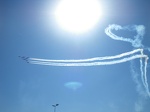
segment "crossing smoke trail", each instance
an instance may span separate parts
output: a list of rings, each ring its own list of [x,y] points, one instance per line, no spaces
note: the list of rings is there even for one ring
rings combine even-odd
[[[125,62],[140,58],[141,72],[141,79],[144,86],[147,92],[149,97],[150,97],[150,94],[147,81],[147,77],[146,72],[148,56],[143,54],[143,49],[137,49],[135,50],[134,50],[130,52],[123,53],[119,55],[113,56],[99,57],[87,59],[79,60],[50,60],[34,58],[30,58],[28,59],[29,63],[34,64],[44,65],[55,66],[90,66],[107,65],[111,65]],[[143,65],[142,57],[145,61]]]
[[[147,66],[148,56],[143,53],[144,46],[143,46],[141,42],[143,38],[143,36],[145,32],[145,27],[142,25],[135,25],[131,27],[123,27],[119,25],[111,24],[113,25],[109,25],[105,30],[105,33],[110,37],[115,40],[118,40],[127,42],[131,43],[134,48],[139,48],[132,51],[128,52],[113,56],[98,57],[86,59],[72,60],[50,60],[46,59],[32,58],[28,58],[27,61],[28,62],[32,64],[46,65],[53,66],[92,66],[107,65],[111,65],[125,62],[130,61],[136,59],[140,59],[140,63],[141,79],[144,87],[146,91],[148,96],[150,97],[150,93],[147,80]],[[120,37],[112,33],[112,30],[127,30],[136,31],[137,33],[137,35],[132,39],[128,38]],[[143,49],[138,49],[141,48]],[[149,47],[148,49],[150,49]],[[144,59],[144,63],[143,61]]]
[[[135,48],[140,48],[147,49],[150,53],[150,48],[146,48],[143,44],[142,46],[142,41],[145,31],[145,27],[142,25],[135,25],[131,27],[127,26],[129,27],[123,27],[119,25],[118,25],[115,24],[111,25],[105,29],[105,33],[110,37],[115,40],[118,40],[127,42],[131,43],[131,45]],[[147,76],[147,70],[148,64],[147,66],[148,59],[148,55],[143,62],[142,58],[141,57],[140,62],[141,80],[143,85],[146,91],[147,92],[143,91],[143,90],[142,86],[138,79],[139,75],[135,70],[135,67],[133,62],[131,62],[131,70],[134,82],[136,83],[136,88],[138,93],[139,93],[142,97],[143,95],[145,100],[146,96],[149,96],[150,98],[150,93],[148,85]],[[136,31],[137,35],[132,39],[128,38],[120,37],[112,33],[112,30],[125,30]],[[136,103],[135,101],[135,111],[137,112],[141,112],[143,111],[144,101],[143,103],[143,98],[140,97]],[[144,55],[143,51],[141,51],[141,55]]]
[[[119,25],[113,24],[111,25],[110,25],[105,29],[105,33],[110,37],[115,40],[118,40],[127,42],[131,43],[134,48],[139,48],[139,47],[144,49],[148,49],[146,50],[150,51],[150,48],[145,48],[144,44],[143,46],[142,44],[142,40],[145,33],[145,27],[142,25],[134,25],[131,27],[127,26],[129,27],[123,27]],[[147,69],[148,55],[145,59],[145,60],[144,64],[142,58],[140,60],[140,64],[141,78],[143,85],[144,86],[149,97],[150,97],[150,93],[148,85],[147,76]],[[125,30],[136,31],[137,33],[137,35],[133,37],[135,38],[132,39],[128,38],[120,37],[112,33],[112,30],[117,30],[115,31],[121,30]],[[141,51],[141,55],[144,55],[143,50]],[[133,68],[133,64],[131,67],[132,71],[133,72],[134,72]],[[140,85],[139,82],[137,80],[134,82],[138,82],[137,84]]]

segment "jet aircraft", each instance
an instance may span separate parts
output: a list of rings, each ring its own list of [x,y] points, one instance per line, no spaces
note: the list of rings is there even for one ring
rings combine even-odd
[[[23,56],[17,56],[20,58],[23,60],[24,60],[28,63],[29,63],[28,58],[29,60],[29,57]]]

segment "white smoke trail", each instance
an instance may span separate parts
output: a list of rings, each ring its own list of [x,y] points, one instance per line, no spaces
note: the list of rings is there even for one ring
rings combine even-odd
[[[141,100],[135,103],[135,111],[138,112],[143,112],[143,102]]]
[[[122,27],[118,25],[112,24],[114,25],[111,25],[107,28],[105,29],[105,33],[112,38],[112,39],[117,40],[123,41],[131,43],[134,48],[140,48],[138,47],[145,49],[146,49],[150,52],[150,48],[147,47],[147,48],[143,45],[142,46],[142,41],[145,31],[145,27],[142,25],[137,25],[139,26],[135,25],[132,28],[132,29],[128,27]],[[142,96],[144,96],[144,99],[145,99],[147,95],[150,97],[150,95],[147,79],[147,69],[148,55],[146,59],[145,57],[144,64],[142,59],[140,59],[140,63],[141,79],[142,83],[146,91],[146,92],[143,91],[142,86],[138,79],[138,73],[136,73],[134,69],[133,62],[131,65],[131,69],[133,77],[134,82],[137,84],[137,88],[136,86],[138,93]],[[137,33],[136,37],[135,35],[134,38],[135,39],[126,38],[117,36],[111,32],[113,31],[111,30],[123,30],[121,29],[125,30],[129,30],[136,31]],[[141,98],[136,102],[135,103],[135,111],[137,112],[141,112],[143,111],[143,107],[144,105],[142,100],[144,100],[142,99]],[[142,56],[143,55],[143,51],[141,51]]]
[[[141,74],[141,79],[144,86],[146,90],[149,97],[150,97],[150,94],[147,80],[147,76],[146,72],[148,56],[143,54],[143,49],[137,49],[132,51],[124,53],[123,53],[119,55],[113,56],[100,57],[87,59],[73,60],[51,60],[43,59],[33,58],[29,58],[29,63],[34,64],[44,65],[55,66],[90,66],[107,65],[111,65],[125,62],[140,58],[140,62],[141,68],[140,66]],[[143,66],[143,62],[142,58],[145,59],[144,64]],[[140,51],[140,54],[135,54],[138,53],[139,53]]]
[[[37,64],[44,65],[59,66],[92,66],[105,65],[109,65],[121,63],[129,61],[134,59],[141,58],[147,58],[147,55],[136,55],[129,57],[117,60],[109,61],[99,62],[95,62],[81,63],[62,63],[64,62],[60,63],[50,62],[34,61],[28,61],[32,64]]]
[[[29,58],[29,61],[35,61],[50,62],[84,62],[97,61],[104,60],[115,59],[124,57],[130,55],[137,53],[140,53],[144,50],[142,49],[138,49],[128,52],[120,54],[115,56],[112,56],[98,57],[86,59],[72,60],[51,60],[45,59],[33,58]]]
[[[105,33],[110,37],[115,40],[118,40],[127,42],[131,43],[133,47],[137,48],[138,47],[143,47],[142,43],[141,42],[145,33],[145,27],[142,25],[135,25],[130,28],[131,27],[123,27],[119,25],[113,24],[111,25],[110,25],[105,29]],[[137,33],[137,34],[136,37],[135,35],[133,39],[122,37],[120,37],[112,33],[112,30],[117,30],[115,31],[120,30],[127,30],[136,31]]]
[[[117,30],[115,31],[119,30],[123,30],[124,28],[122,26],[114,24],[111,25],[110,25],[105,29],[105,33],[110,37],[115,40],[118,40],[128,42],[133,43],[133,40],[129,38],[120,37],[114,34],[113,34],[111,30]]]
[[[123,27],[119,25],[111,24],[113,25],[109,25],[105,30],[105,33],[110,37],[115,40],[118,40],[127,42],[131,43],[134,48],[141,48],[143,49],[138,49],[128,52],[124,53],[114,56],[97,57],[93,58],[86,59],[72,60],[52,60],[44,59],[34,58],[30,58],[26,61],[32,64],[46,65],[53,66],[90,66],[107,65],[111,65],[125,62],[140,58],[140,63],[141,79],[144,87],[146,91],[148,96],[150,97],[150,94],[147,79],[147,66],[148,56],[146,55],[144,55],[143,51],[144,47],[141,42],[142,42],[143,36],[145,32],[145,27],[142,25],[135,25],[131,27]],[[120,37],[112,33],[112,30],[127,30],[136,31],[137,33],[137,35],[132,39],[128,38]],[[140,82],[136,81],[134,81],[138,83]],[[149,50],[150,48],[146,48]],[[144,63],[143,61],[144,58]]]
[[[133,28],[129,27],[123,27],[119,25],[113,24],[111,25],[110,25],[105,29],[105,33],[110,37],[115,40],[118,40],[127,42],[131,43],[134,48],[139,48],[139,47],[144,49],[148,49],[149,52],[150,50],[150,48],[145,48],[142,44],[142,40],[145,33],[145,27],[142,25],[135,25],[131,27]],[[149,97],[150,95],[147,79],[147,68],[148,56],[147,56],[144,61],[145,61],[144,64],[142,59],[140,59],[140,63],[141,79],[143,84],[145,88],[148,95]],[[134,39],[127,38],[121,37],[118,36],[112,33],[112,30],[127,30],[136,31],[137,33],[136,37],[135,35],[134,38]],[[143,52],[144,51],[141,51],[141,55],[144,55]],[[134,81],[137,82],[139,81]],[[131,69],[133,69],[132,67]]]

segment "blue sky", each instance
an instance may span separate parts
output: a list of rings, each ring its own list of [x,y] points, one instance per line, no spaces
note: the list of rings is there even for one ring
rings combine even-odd
[[[51,15],[47,15],[47,8],[51,12],[57,1],[53,0],[6,0],[1,2],[0,8],[1,12],[0,18],[0,51],[1,49],[0,62],[0,112],[53,112],[54,107],[50,106],[57,103],[61,104],[57,108],[57,112],[150,112],[150,98],[146,96],[146,98],[137,91],[137,84],[133,77],[137,75],[131,72],[131,62],[128,62],[114,65],[104,66],[78,67],[61,67],[37,65],[29,64],[17,57],[20,56],[26,56],[38,58],[55,59],[82,59],[103,56],[111,56],[130,51],[134,49],[130,43],[114,40],[105,34],[105,29],[110,24],[117,24],[123,26],[134,25],[145,25],[146,31],[142,43],[145,46],[150,47],[150,16],[149,12],[150,8],[150,0],[101,0],[104,7],[104,14],[95,27],[88,32],[76,35],[63,30],[58,26],[53,16]],[[139,59],[132,61],[134,68],[138,74],[137,77],[143,92],[145,90],[140,79]],[[126,36],[132,38],[137,33],[128,31],[116,31],[115,33],[124,37]],[[76,82],[81,85],[76,89],[72,89],[64,85],[70,82]],[[150,86],[150,66],[147,69],[147,78]],[[146,55],[150,56],[150,52],[145,51]]]

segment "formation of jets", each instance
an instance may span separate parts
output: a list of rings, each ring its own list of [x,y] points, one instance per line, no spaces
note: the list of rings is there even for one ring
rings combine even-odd
[[[17,56],[20,58],[28,63],[30,62],[28,61],[29,57],[21,56]]]
[[[51,105],[54,107],[58,106],[60,104],[55,104],[57,105]]]

